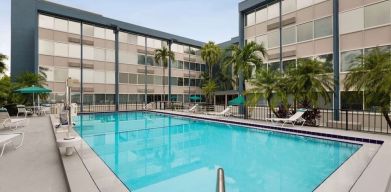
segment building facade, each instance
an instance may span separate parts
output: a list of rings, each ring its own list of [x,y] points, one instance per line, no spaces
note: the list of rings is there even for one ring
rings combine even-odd
[[[316,58],[324,62],[326,69],[334,78],[336,82],[333,93],[333,102],[325,105],[325,107],[356,109],[369,109],[364,103],[365,97],[365,92],[355,92],[345,89],[343,84],[345,76],[355,64],[355,58],[366,53],[375,47],[391,51],[391,0],[285,0],[281,1],[263,0],[246,0],[239,3],[239,41],[241,45],[251,41],[264,44],[268,51],[269,56],[265,66],[268,70],[278,70],[283,72],[289,67],[295,67],[300,58]]]
[[[49,97],[49,102],[60,102],[64,100],[65,88],[65,82],[68,77],[79,80],[80,85],[72,89],[72,102],[87,104],[114,104],[157,101],[168,100],[169,94],[173,101],[187,102],[191,95],[200,95],[200,74],[207,69],[199,54],[199,50],[203,43],[190,39],[138,26],[107,18],[97,14],[40,0],[27,0],[25,1],[12,1],[12,23],[11,76],[15,77],[26,71],[44,74],[47,80],[47,86],[54,91]],[[160,62],[155,62],[154,55],[155,50],[165,47],[175,52],[175,60],[170,60],[170,64],[164,68]]]

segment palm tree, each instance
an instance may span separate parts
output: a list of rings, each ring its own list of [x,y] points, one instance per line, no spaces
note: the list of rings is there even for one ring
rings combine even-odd
[[[11,80],[9,76],[6,75],[0,78],[0,90],[3,90],[1,91],[0,92],[0,106],[1,106],[12,100],[13,97],[11,96],[12,92],[12,85]]]
[[[330,75],[326,74],[326,70],[322,62],[315,59],[299,59],[298,62],[297,68],[292,68],[287,72],[290,89],[291,94],[293,94],[295,98],[295,108],[296,106],[296,101],[300,101],[304,107],[312,107],[316,104],[319,97],[322,97],[329,101],[331,100],[329,92],[333,90],[333,80]]]
[[[389,114],[390,110],[391,76],[391,54],[388,50],[384,51],[379,48],[375,48],[367,54],[363,56],[358,57],[356,61],[357,66],[352,69],[345,78],[345,89],[349,90],[353,89],[357,91],[365,91],[366,95],[365,103],[374,106],[379,106],[381,111],[389,126],[391,126],[391,120]]]
[[[205,84],[204,84],[202,88],[201,87],[202,91],[207,98],[209,103],[213,102],[212,101],[212,97],[214,93],[217,89],[218,86],[217,85],[214,80],[210,80]]]
[[[211,41],[208,42],[208,43],[204,45],[201,49],[201,58],[205,61],[208,66],[209,72],[209,77],[212,77],[212,70],[214,65],[218,63],[221,57],[222,53],[222,51],[220,47],[213,42]]]
[[[155,54],[154,58],[156,63],[158,63],[162,64],[163,74],[163,93],[165,99],[165,69],[166,69],[168,65],[168,59],[175,60],[175,56],[174,52],[170,51],[167,47],[163,47],[162,49],[157,49],[155,50]],[[171,98],[168,99],[171,100]]]
[[[4,61],[8,59],[9,58],[5,55],[0,53],[0,74],[1,74],[5,73],[6,67],[6,65]]]
[[[263,63],[263,58],[267,56],[266,48],[261,44],[257,44],[254,42],[250,42],[242,48],[238,45],[234,45],[230,46],[227,50],[227,55],[224,60],[224,68],[233,68],[233,73],[238,79],[241,74],[243,81],[238,82],[244,84],[244,80],[245,81],[251,78],[254,68],[256,72],[260,68]]]
[[[269,107],[274,114],[278,117],[277,111],[276,113],[272,100],[274,92],[275,93],[280,92],[280,87],[282,87],[278,84],[281,82],[282,75],[279,72],[273,71],[268,72],[267,70],[263,69],[261,69],[261,70],[257,72],[255,78],[249,81],[249,83],[254,87],[249,90],[245,94],[249,96],[246,104],[249,105],[257,105],[258,101],[262,98],[265,98]]]

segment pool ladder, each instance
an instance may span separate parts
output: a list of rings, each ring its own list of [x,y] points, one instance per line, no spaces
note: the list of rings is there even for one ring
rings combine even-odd
[[[219,168],[217,171],[217,177],[216,192],[225,192],[225,186],[224,171],[222,168]]]

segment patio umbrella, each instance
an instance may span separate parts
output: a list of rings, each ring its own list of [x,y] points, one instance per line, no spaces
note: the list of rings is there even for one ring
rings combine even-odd
[[[202,97],[195,95],[191,96],[188,98],[192,101],[201,101],[202,99]]]
[[[24,94],[33,94],[33,104],[35,108],[35,94],[38,93],[36,94],[43,93],[49,93],[53,91],[51,90],[46,88],[34,86],[34,85],[30,87],[26,87],[18,89],[14,92],[16,92]],[[38,100],[38,107],[39,105],[39,98]]]
[[[245,101],[245,100],[244,96],[241,95],[233,99],[228,102],[229,105],[244,105]]]

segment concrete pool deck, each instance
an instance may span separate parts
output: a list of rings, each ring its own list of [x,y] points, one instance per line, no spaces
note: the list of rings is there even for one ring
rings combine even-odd
[[[19,192],[31,191],[32,192],[64,192],[69,191],[67,185],[66,178],[60,160],[60,158],[48,116],[36,117],[29,118],[29,125],[25,127],[21,127],[14,131],[7,129],[0,129],[0,133],[24,132],[25,136],[23,146],[15,150],[11,146],[7,146],[3,156],[0,159],[0,191]]]

